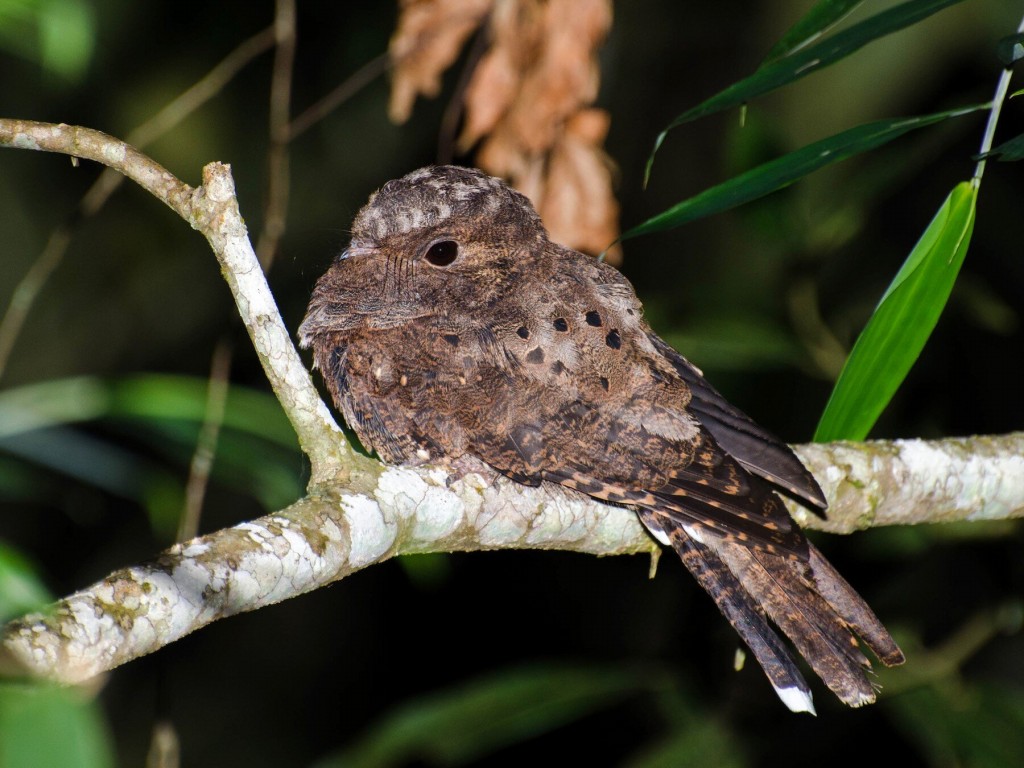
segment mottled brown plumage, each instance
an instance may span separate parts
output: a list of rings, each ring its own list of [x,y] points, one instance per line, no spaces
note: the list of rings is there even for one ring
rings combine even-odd
[[[777,490],[821,513],[827,505],[816,482],[790,450],[725,401],[685,359],[652,333],[630,283],[612,267],[551,242],[529,200],[503,183],[472,169],[441,166],[421,169],[385,185],[355,217],[350,246],[318,281],[300,332],[348,424],[385,462],[409,465],[475,456],[506,476],[524,484],[556,483],[597,498],[633,507],[655,538],[672,546],[752,650],[781,697],[795,711],[813,711],[809,689],[765,615],[778,625],[832,690],[845,702],[855,706],[875,700],[867,660],[857,648],[856,633],[886,665],[900,663],[903,655],[864,602],[807,541],[781,503]]]

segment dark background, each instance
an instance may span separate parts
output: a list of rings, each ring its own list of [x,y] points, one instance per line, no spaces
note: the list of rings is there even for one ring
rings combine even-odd
[[[887,692],[875,707],[847,711],[817,685],[818,719],[788,714],[753,663],[734,674],[735,635],[680,566],[666,558],[651,582],[646,557],[597,558],[563,553],[507,552],[405,558],[371,568],[318,593],[217,624],[112,673],[98,695],[121,765],[141,763],[156,719],[172,719],[190,765],[305,765],[378,732],[390,712],[416,697],[536,663],[633,672],[646,683],[559,728],[479,757],[480,765],[512,765],[550,757],[597,765],[626,764],[669,739],[689,738],[715,765],[858,765],[879,755],[907,765],[1011,765],[1024,763],[1024,642],[1013,620],[1024,584],[1020,527],[1010,522],[874,531],[814,539],[899,637],[910,659],[905,669],[881,677]],[[843,355],[813,350],[813,334],[830,334],[846,350],[949,189],[971,175],[985,120],[983,113],[905,137],[868,157],[850,160],[757,203],[668,233],[627,241],[623,270],[636,286],[654,328],[693,360],[728,398],[788,442],[809,441]],[[660,151],[649,190],[641,191],[642,170],[657,131],[682,111],[749,73],[809,2],[617,2],[614,27],[602,53],[601,105],[613,116],[607,150],[617,165],[623,226],[630,226],[752,164],[868,120],[937,110],[990,99],[999,71],[994,42],[1015,30],[1021,8],[996,0],[969,0],[751,106],[743,129],[733,111],[674,130]],[[233,341],[232,383],[269,391],[204,239],[143,191],[127,183],[98,215],[77,228],[68,254],[39,297],[0,385],[0,396],[21,387],[79,375],[114,382],[141,373],[206,377],[217,340]],[[196,426],[156,420],[107,417],[0,441],[0,541],[27,556],[54,595],[66,594],[166,547],[168,526],[159,514],[179,501]],[[1006,433],[1024,423],[1021,324],[1024,284],[1020,228],[1024,183],[1020,165],[990,163],[981,190],[975,234],[960,280],[931,341],[871,436],[885,438]],[[122,137],[273,19],[271,2],[135,3],[93,2],[94,50],[81,68],[61,75],[9,40],[0,51],[0,110],[5,116],[84,125]],[[373,188],[435,159],[439,119],[462,62],[448,75],[442,99],[419,102],[409,123],[395,127],[386,120],[387,78],[381,77],[292,144],[288,229],[269,277],[288,326],[297,327],[314,281],[344,244],[349,221]],[[267,53],[147,153],[190,184],[209,160],[231,162],[251,235],[259,231],[266,185],[267,101],[272,55]],[[75,169],[64,156],[12,151],[0,155],[0,308],[99,171],[88,162]],[[386,48],[397,14],[392,3],[359,4],[301,1],[293,110],[299,112]],[[204,511],[203,532],[257,516],[301,493],[309,468],[297,449],[249,446],[239,437],[224,444]],[[103,484],[99,465],[72,474],[58,457],[74,454],[77,439],[105,446],[159,477]],[[1024,131],[1021,106],[1006,105],[997,142]],[[273,491],[252,493],[249,479],[283,475]]]

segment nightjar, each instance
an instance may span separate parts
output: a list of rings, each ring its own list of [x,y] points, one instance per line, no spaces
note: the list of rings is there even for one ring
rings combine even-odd
[[[903,662],[902,652],[865,602],[807,540],[781,503],[780,492],[822,515],[827,505],[818,484],[789,449],[721,397],[695,367],[650,330],[631,284],[614,267],[552,242],[528,199],[499,180],[472,169],[438,165],[421,169],[385,184],[355,216],[350,244],[318,281],[299,332],[302,346],[310,347],[338,408],[363,443],[388,463],[411,465],[475,456],[501,474],[524,484],[554,483],[595,498],[631,507],[656,540],[673,548],[753,652],[783,702],[794,711],[813,711],[811,691],[769,620],[779,627],[831,690],[846,704],[858,706],[875,700],[869,662],[858,648],[858,635],[886,666]]]

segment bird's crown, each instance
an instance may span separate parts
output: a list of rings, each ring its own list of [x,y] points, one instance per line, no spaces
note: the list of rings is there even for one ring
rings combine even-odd
[[[448,223],[465,224],[480,219],[498,227],[515,226],[532,229],[543,229],[539,218],[530,200],[501,180],[474,169],[448,165],[425,167],[388,182],[370,197],[353,222],[353,239],[379,243],[394,235],[403,235],[417,230],[436,227]]]

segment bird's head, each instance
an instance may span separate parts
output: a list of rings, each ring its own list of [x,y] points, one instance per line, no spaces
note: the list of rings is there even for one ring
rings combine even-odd
[[[432,312],[445,302],[458,302],[460,294],[472,292],[477,301],[508,287],[504,284],[516,265],[543,250],[548,236],[530,200],[500,180],[475,169],[452,166],[429,166],[388,182],[372,195],[353,221],[351,242],[317,284],[306,317],[298,332],[305,346],[316,332],[350,329],[372,317],[375,322],[404,322],[429,307]]]

